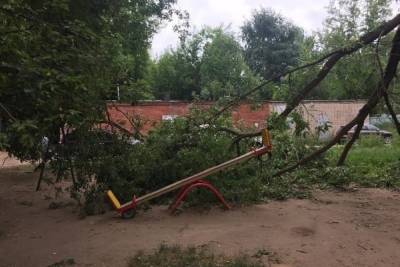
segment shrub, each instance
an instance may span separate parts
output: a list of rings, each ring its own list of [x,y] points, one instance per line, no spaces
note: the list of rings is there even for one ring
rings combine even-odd
[[[133,195],[141,196],[210,167],[214,166],[237,156],[236,148],[232,146],[232,138],[228,133],[219,130],[222,126],[231,127],[229,119],[223,118],[219,119],[212,125],[206,126],[201,123],[203,116],[200,111],[193,111],[191,119],[179,118],[173,121],[164,122],[155,128],[141,144],[131,145],[122,137],[114,135],[108,136],[105,143],[103,135],[99,140],[99,132],[93,132],[77,133],[78,139],[74,144],[60,152],[60,161],[54,163],[53,167],[67,174],[69,163],[68,158],[72,158],[76,179],[76,183],[71,189],[73,196],[85,205],[85,212],[92,213],[103,209],[95,203],[101,203],[99,193],[103,194],[106,189],[112,189],[122,201],[131,200]],[[252,203],[262,200],[262,182],[256,161],[249,162],[213,175],[206,178],[218,188],[228,201],[232,203]],[[216,202],[207,190],[195,190],[189,197],[187,203],[194,204]],[[241,142],[239,149],[244,152],[251,148],[251,141]],[[159,203],[171,198],[167,195],[153,200]]]
[[[230,118],[220,118],[211,125],[204,124],[206,113],[193,109],[189,119],[181,118],[159,124],[142,143],[130,146],[125,137],[116,135],[109,135],[93,131],[76,131],[77,137],[73,146],[68,146],[57,153],[61,158],[52,165],[64,174],[68,173],[68,166],[73,162],[77,182],[71,188],[72,195],[84,205],[84,211],[88,214],[104,211],[101,200],[105,190],[110,189],[124,202],[130,200],[133,195],[141,196],[208,168],[224,162],[252,149],[255,141],[251,139],[241,141],[238,147],[233,146],[233,136],[228,132],[220,130],[224,127],[232,127]],[[299,133],[295,136],[285,123],[277,122],[272,132],[273,156],[269,159],[265,156],[259,159],[253,159],[215,174],[207,178],[224,196],[231,204],[245,204],[261,202],[266,198],[281,199],[292,197],[307,197],[312,184],[317,182],[321,175],[321,171],[327,163],[325,157],[321,157],[302,168],[281,177],[273,177],[272,174],[288,165],[296,162],[313,151],[317,143],[309,136],[304,135],[305,123],[295,122],[303,130],[293,131]],[[215,197],[206,190],[194,190],[187,199],[186,205],[194,205],[215,203]],[[170,193],[153,200],[153,203],[164,203],[172,198]]]

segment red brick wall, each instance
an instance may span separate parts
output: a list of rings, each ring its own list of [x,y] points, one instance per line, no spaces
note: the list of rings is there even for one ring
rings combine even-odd
[[[138,116],[146,122],[143,129],[143,133],[146,133],[162,120],[164,116],[168,115],[175,116],[185,116],[194,105],[198,108],[208,108],[213,102],[206,102],[194,103],[183,101],[150,101],[148,102],[140,102],[136,104],[129,104],[111,103],[108,105],[108,109],[111,120],[117,123],[127,129],[131,130],[131,125],[126,117]],[[232,111],[232,119],[238,126],[241,125],[248,127],[254,127],[257,123],[259,128],[264,127],[266,118],[269,114],[269,102],[264,102],[258,105],[252,105],[247,103],[243,103]]]
[[[112,120],[127,129],[131,131],[131,125],[126,117],[140,116],[146,123],[143,129],[143,133],[146,133],[162,120],[164,115],[179,116],[185,116],[189,111],[191,107],[195,106],[198,108],[208,108],[214,103],[210,102],[199,102],[193,103],[185,101],[144,101],[133,105],[129,104],[111,103],[107,106]],[[365,103],[365,101],[321,101],[314,100],[310,101],[303,101],[301,106],[298,109],[306,121],[310,123],[310,128],[313,130],[317,123],[322,117],[331,122],[332,126],[330,130],[330,135],[334,134],[340,127],[350,121],[357,114],[359,110]],[[242,103],[232,111],[232,119],[236,126],[241,126],[263,128],[267,117],[271,112],[282,112],[286,105],[284,102],[265,101],[257,104]]]
[[[257,105],[247,104],[249,103],[243,103],[232,111],[232,118],[233,122],[237,125],[242,125],[248,127],[264,128],[266,119],[270,113],[270,106],[268,102],[264,102]]]

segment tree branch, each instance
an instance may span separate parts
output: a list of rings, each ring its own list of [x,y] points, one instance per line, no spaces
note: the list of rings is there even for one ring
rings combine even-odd
[[[305,86],[303,88],[297,96],[289,103],[287,105],[285,109],[279,116],[281,118],[286,118],[313,89],[319,84],[342,57],[353,53],[364,46],[370,44],[378,38],[386,35],[390,32],[397,26],[400,24],[400,13],[390,20],[382,24],[374,30],[363,35],[359,39],[355,44],[335,50],[310,63],[297,67],[277,75],[246,92],[228,103],[218,111],[210,118],[213,120],[229,109],[236,105],[241,100],[245,98],[264,87],[266,85],[275,80],[295,72],[318,64],[328,59],[323,66],[315,78]],[[261,135],[261,130],[248,135],[244,134],[238,135],[238,138],[254,137],[255,136]]]
[[[0,102],[0,106],[12,121],[17,121],[17,120],[10,112],[5,106],[5,105]]]
[[[141,120],[139,121],[139,125],[135,124],[135,117],[130,117],[116,105],[113,103],[112,102],[112,106],[126,118],[130,124],[132,129],[132,135],[140,140],[143,140],[143,136],[140,131],[142,126],[141,123],[143,120],[142,121],[138,115],[137,118],[138,116],[137,120]],[[144,123],[146,123],[145,121]]]
[[[398,120],[395,112],[392,105],[391,105],[388,94],[388,90],[384,90],[383,94],[384,100],[385,103],[392,118],[394,124],[395,124],[398,134],[400,135],[400,124]],[[376,45],[376,49],[375,53],[378,66],[380,73],[381,79],[383,80],[384,78],[384,74],[382,65],[379,54],[379,49],[380,39],[382,38],[379,38]]]
[[[383,80],[379,82],[376,89],[367,102],[360,110],[357,116],[350,122],[343,127],[336,135],[336,136],[323,147],[319,149],[292,165],[275,173],[273,176],[278,176],[291,171],[304,164],[312,160],[321,154],[325,152],[330,149],[333,145],[337,144],[340,140],[354,125],[362,123],[368,115],[371,110],[375,107],[381,98],[396,74],[397,69],[400,58],[400,26],[397,30],[392,42],[392,47],[387,65],[385,71],[384,75]]]
[[[390,100],[387,92],[385,91],[383,94],[384,100],[390,114],[392,118],[394,124],[399,135],[400,135],[400,123],[397,117],[393,107],[390,102]]]
[[[321,82],[341,58],[347,55],[350,55],[364,46],[369,44],[392,31],[394,28],[400,24],[400,13],[391,20],[381,25],[374,30],[365,34],[359,38],[358,42],[352,45],[338,50],[333,54],[329,58],[315,78],[305,86],[295,98],[287,104],[287,108],[279,115],[284,118],[288,116],[309,93]]]
[[[118,129],[123,133],[128,136],[132,136],[133,134],[132,132],[116,123],[112,121],[104,120],[105,121],[101,121],[97,122],[100,124],[102,123],[107,124]]]
[[[276,75],[273,77],[265,81],[248,91],[244,93],[237,97],[222,108],[216,113],[214,114],[213,118],[215,118],[219,116],[227,110],[231,108],[237,104],[240,100],[244,99],[255,92],[259,90],[271,82],[275,81],[281,78],[286,76],[303,69],[319,64],[334,54],[337,53],[338,49],[327,54],[316,60],[309,63],[307,63],[298,67],[293,68],[289,70]]]
[[[337,163],[337,166],[341,166],[345,164],[344,163],[349,152],[352,146],[358,137],[364,124],[364,121],[363,121],[359,123],[358,123],[354,133],[352,136],[351,140],[347,142],[345,146]]]

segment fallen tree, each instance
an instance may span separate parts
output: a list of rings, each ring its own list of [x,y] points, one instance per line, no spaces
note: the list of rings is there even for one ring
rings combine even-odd
[[[244,99],[259,90],[272,81],[298,71],[324,62],[320,70],[314,78],[304,86],[296,96],[288,102],[285,109],[278,117],[279,120],[285,120],[299,105],[310,93],[314,89],[321,83],[340,59],[353,53],[365,46],[377,41],[377,48],[379,45],[379,40],[384,36],[393,31],[400,23],[400,13],[397,16],[376,28],[376,29],[361,36],[358,41],[351,45],[331,52],[312,62],[285,72],[264,82],[233,100],[216,112],[212,118],[214,119],[238,104],[240,100]],[[359,135],[365,119],[382,98],[383,98],[399,134],[400,134],[400,125],[389,99],[388,89],[390,84],[395,76],[399,59],[400,51],[400,37],[398,28],[392,42],[392,46],[387,65],[385,71],[381,70],[382,76],[381,80],[376,89],[370,97],[368,101],[359,112],[357,116],[341,129],[326,145],[299,161],[295,164],[275,173],[274,176],[279,176],[300,166],[312,160],[319,155],[325,152],[340,141],[343,136],[353,127],[357,125],[355,133],[352,138],[346,145],[338,161],[337,165],[343,165],[347,155],[352,146]],[[261,135],[261,130],[253,132],[244,133],[237,130],[224,128],[220,130],[233,134],[235,136],[234,143],[240,142],[243,139],[255,137]],[[379,58],[378,63],[380,64]]]

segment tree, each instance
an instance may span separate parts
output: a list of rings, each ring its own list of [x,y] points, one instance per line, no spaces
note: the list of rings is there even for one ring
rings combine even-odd
[[[199,32],[185,39],[177,49],[168,51],[162,55],[156,64],[152,78],[154,89],[154,94],[158,97],[166,99],[182,99],[189,100],[198,97],[205,100],[216,100],[225,96],[235,95],[242,91],[251,87],[257,82],[257,79],[246,64],[243,57],[241,46],[235,38],[233,34],[229,33],[221,28],[205,28]]]
[[[327,53],[356,40],[363,34],[372,30],[386,20],[390,14],[390,5],[392,1],[362,0],[335,0],[330,2],[328,9],[328,16],[324,24],[324,28],[322,32],[319,36],[319,45],[322,53]],[[320,93],[329,99],[359,99],[369,97],[377,81],[381,80],[381,75],[378,70],[377,55],[382,59],[387,58],[387,54],[390,49],[390,35],[379,40],[379,47],[378,55],[375,46],[367,46],[361,49],[359,53],[355,53],[339,62],[338,65],[321,85]]]
[[[52,144],[57,143],[66,127],[75,129],[82,128],[90,129],[94,123],[104,120],[105,102],[112,94],[118,84],[128,84],[141,78],[141,72],[148,58],[147,51],[151,37],[161,20],[166,19],[171,15],[174,0],[148,1],[95,1],[61,0],[50,1],[6,0],[0,6],[0,112],[6,119],[8,126],[1,140],[8,151],[21,159],[36,160],[41,157],[41,140],[46,136]]]
[[[366,1],[365,2],[365,7],[363,13],[363,20],[364,20],[363,24],[364,28],[363,31],[365,32],[373,29],[377,27],[381,24],[388,18],[391,16],[392,12],[391,5],[393,2],[393,0],[368,0]]]
[[[242,26],[242,39],[244,43],[244,53],[246,61],[252,70],[260,75],[266,80],[288,69],[289,67],[298,65],[299,45],[303,37],[303,31],[298,27],[289,22],[285,18],[271,10],[267,9],[262,9],[254,12],[251,19]]]
[[[257,92],[277,78],[281,78],[314,66],[319,66],[319,70],[314,77],[307,82],[298,90],[296,94],[287,101],[286,107],[278,116],[272,116],[269,122],[269,129],[273,129],[280,125],[285,124],[288,117],[313,90],[317,89],[338,63],[347,56],[357,53],[363,48],[377,42],[383,37],[390,35],[395,30],[394,38],[392,38],[390,51],[388,55],[386,67],[384,68],[380,65],[377,70],[381,75],[381,79],[377,80],[375,87],[364,106],[359,111],[357,115],[337,132],[334,137],[325,144],[306,156],[302,157],[298,162],[276,172],[273,176],[279,176],[291,171],[317,158],[337,144],[341,139],[351,128],[356,126],[355,133],[346,145],[343,150],[337,164],[339,166],[343,165],[348,153],[358,136],[366,118],[378,104],[382,99],[390,111],[393,120],[399,135],[400,133],[400,124],[391,106],[389,95],[390,86],[396,76],[398,65],[400,61],[400,13],[393,18],[383,23],[371,31],[365,33],[356,40],[342,47],[329,52],[314,60],[300,66],[281,73],[274,77],[261,83],[228,103],[216,112],[211,118],[213,120],[238,103],[238,101]],[[239,143],[241,139],[251,138],[261,135],[262,131],[258,131],[250,133],[244,133],[231,129],[222,129],[236,136],[235,142]]]
[[[208,31],[208,34],[211,42],[205,43],[200,71],[201,79],[201,97],[204,99],[211,99],[216,100],[222,97],[239,95],[242,92],[252,87],[257,83],[257,79],[246,64],[243,57],[240,45],[235,39],[233,35],[224,31],[220,28]]]
[[[157,98],[166,99],[172,99],[191,100],[195,94],[197,96],[200,92],[200,79],[201,51],[203,44],[203,38],[200,33],[193,36],[193,37],[183,40],[177,49],[168,51],[163,54],[156,63],[151,76],[153,89],[153,93]]]

